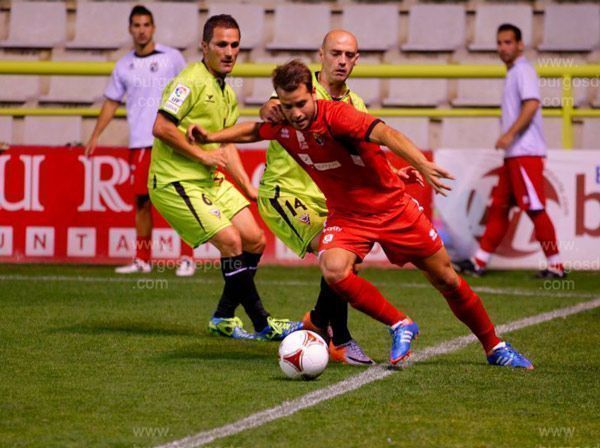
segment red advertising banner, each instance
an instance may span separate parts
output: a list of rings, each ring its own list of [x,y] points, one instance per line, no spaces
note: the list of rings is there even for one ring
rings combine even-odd
[[[57,262],[111,264],[124,263],[134,256],[135,249],[134,202],[127,148],[99,148],[92,157],[86,158],[81,147],[13,147],[0,154],[0,262]],[[155,211],[152,252],[154,259],[174,259],[180,257],[181,243],[176,234]],[[268,243],[263,260],[268,263],[289,263],[300,262],[296,255],[287,250],[265,227]],[[256,185],[264,169],[265,149],[241,150],[242,162]],[[411,185],[408,190],[423,206],[431,217],[432,189]],[[200,259],[217,258],[220,254],[208,244],[195,249],[195,256]],[[374,261],[381,260],[383,255],[376,250],[369,257]],[[404,162],[392,156],[392,163],[401,167]],[[253,203],[252,210],[263,227],[256,208]]]

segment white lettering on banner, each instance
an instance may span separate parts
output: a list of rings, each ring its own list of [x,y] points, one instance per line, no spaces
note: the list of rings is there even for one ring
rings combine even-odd
[[[152,233],[152,258],[179,258],[181,242],[175,230],[166,228],[168,229],[154,229]]]
[[[9,226],[0,226],[0,256],[12,256],[13,252],[13,228]]]
[[[7,211],[17,211],[21,210],[28,211],[45,211],[39,200],[39,192],[40,164],[45,160],[45,155],[38,155],[34,156],[28,155],[20,155],[19,158],[23,163],[24,167],[24,175],[23,196],[21,200],[17,202],[9,202],[6,196],[6,184],[8,176],[6,174],[6,165],[11,157],[10,155],[0,156],[0,210],[3,209]]]
[[[365,256],[365,261],[387,261],[387,257],[385,253],[379,243],[375,243],[373,247],[366,257]]]
[[[26,235],[25,256],[54,256],[55,238],[55,229],[52,227],[45,227],[31,226],[26,228]]]
[[[220,259],[220,252],[212,244],[206,243],[195,248],[193,252],[194,253],[194,257],[202,259]]]
[[[110,257],[125,257],[130,258],[136,255],[136,232],[134,228],[110,228],[108,233],[109,237],[109,248],[108,252]]]
[[[109,156],[97,156],[91,157],[79,156],[78,159],[84,166],[85,170],[84,189],[84,199],[82,204],[78,207],[77,211],[106,211],[105,204],[111,211],[118,212],[128,212],[132,210],[132,206],[128,204],[124,201],[116,190],[116,186],[129,181],[130,173],[130,169],[128,163],[124,160],[120,158]],[[103,180],[101,174],[103,165],[110,166],[112,174],[110,178]]]
[[[253,172],[251,180],[253,185],[257,188],[258,188],[265,169],[265,163],[260,163]]]
[[[275,238],[275,256],[277,260],[298,260],[299,258],[297,254],[286,246],[284,243],[277,238]]]
[[[88,227],[70,227],[67,231],[67,256],[74,257],[92,257],[96,255],[96,229]]]

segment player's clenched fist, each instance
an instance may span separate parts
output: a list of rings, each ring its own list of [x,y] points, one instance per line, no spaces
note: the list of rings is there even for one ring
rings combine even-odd
[[[195,124],[193,124],[188,127],[187,132],[187,136],[188,140],[192,143],[198,143],[202,144],[207,142],[208,132],[201,127]]]

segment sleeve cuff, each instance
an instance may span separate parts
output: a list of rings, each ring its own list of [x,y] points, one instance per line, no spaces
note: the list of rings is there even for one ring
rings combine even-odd
[[[159,115],[160,114],[170,121],[176,125],[178,125],[180,121],[179,119],[167,112],[161,109],[162,110],[158,110]]]
[[[379,123],[384,123],[381,119],[377,118],[371,123],[366,132],[364,138],[365,141],[370,142],[370,135],[375,126]]]

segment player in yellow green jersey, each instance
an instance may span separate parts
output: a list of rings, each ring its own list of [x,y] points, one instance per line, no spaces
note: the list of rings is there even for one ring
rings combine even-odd
[[[261,216],[271,231],[288,247],[302,258],[309,252],[316,253],[320,236],[327,213],[324,196],[305,171],[299,166],[279,143],[271,140],[267,152],[267,163],[258,191],[258,205]],[[349,103],[359,110],[366,112],[364,101],[345,84],[359,57],[357,40],[351,33],[341,30],[332,30],[325,37],[320,50],[321,70],[313,74],[313,81],[318,99],[337,100]],[[321,289],[315,308],[306,314],[304,320],[304,327],[326,333],[326,329],[330,324],[332,331],[332,339],[330,345],[330,355],[333,359],[354,365],[369,365],[374,363],[352,338],[347,325],[348,307],[347,302],[338,297],[322,278]],[[261,118],[265,121],[276,122],[285,121],[277,99],[273,98],[261,108]]]
[[[300,322],[272,318],[264,308],[254,282],[254,276],[265,245],[264,234],[247,208],[249,204],[242,194],[215,169],[226,169],[238,185],[250,199],[256,199],[257,194],[242,165],[237,149],[232,145],[193,145],[186,140],[185,131],[192,123],[213,131],[234,125],[239,115],[235,94],[224,78],[233,69],[239,52],[240,32],[237,22],[228,14],[210,17],[204,26],[202,42],[203,61],[189,65],[165,87],[153,130],[155,137],[149,174],[149,190],[152,203],[186,243],[194,247],[210,241],[221,253],[221,268],[225,283],[224,289],[216,310],[209,323],[209,329],[214,333],[239,339],[279,340],[303,326]],[[242,321],[235,316],[235,310],[240,303],[244,307],[254,326],[255,334],[244,331]]]

